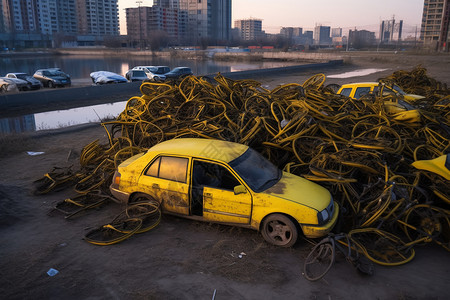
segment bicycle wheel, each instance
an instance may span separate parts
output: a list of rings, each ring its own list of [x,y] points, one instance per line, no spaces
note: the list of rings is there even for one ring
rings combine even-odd
[[[334,240],[326,238],[328,239],[323,240],[312,249],[305,260],[304,267],[304,274],[305,278],[311,281],[316,281],[320,279],[325,276],[330,269],[334,262],[335,258],[335,249]]]

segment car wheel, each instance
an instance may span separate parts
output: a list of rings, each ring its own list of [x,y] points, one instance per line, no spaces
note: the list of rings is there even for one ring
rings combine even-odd
[[[157,203],[159,206],[159,202],[152,196],[144,193],[134,193],[130,198],[128,202],[130,204],[145,202]]]
[[[153,79],[155,82],[159,82],[160,80],[161,79],[157,76],[154,76]]]
[[[54,88],[55,86],[54,82],[50,81],[48,81],[48,87],[50,88]]]
[[[269,243],[277,246],[286,247],[291,247],[296,243],[298,235],[298,230],[296,226],[289,217],[281,214],[272,214],[265,218],[263,222],[262,229],[262,234],[265,240]]]
[[[0,93],[6,93],[8,88],[6,84],[5,84],[1,86],[0,89]]]

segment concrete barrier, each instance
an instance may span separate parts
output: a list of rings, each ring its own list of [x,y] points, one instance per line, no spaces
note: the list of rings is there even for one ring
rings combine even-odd
[[[242,71],[236,72],[230,72],[220,73],[224,76],[233,79],[248,79],[254,77],[258,77],[274,75],[282,73],[284,74],[295,73],[301,72],[307,70],[327,68],[339,66],[343,64],[343,60],[334,60],[324,63],[307,64],[301,65],[282,67],[262,69]],[[211,74],[210,77],[216,74]]]

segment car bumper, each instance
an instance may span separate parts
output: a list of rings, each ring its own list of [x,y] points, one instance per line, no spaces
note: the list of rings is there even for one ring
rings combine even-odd
[[[128,203],[129,197],[130,199],[130,194],[119,190],[113,187],[113,184],[111,184],[109,188],[112,195],[121,202],[124,203]]]
[[[319,238],[324,236],[328,234],[333,228],[337,222],[339,214],[339,207],[338,203],[334,202],[335,207],[334,212],[332,217],[330,221],[324,225],[322,226],[301,224],[301,227],[304,235],[309,238]]]

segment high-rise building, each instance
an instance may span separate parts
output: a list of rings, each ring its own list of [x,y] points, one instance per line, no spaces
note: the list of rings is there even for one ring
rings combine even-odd
[[[166,8],[172,8],[179,9],[179,0],[154,0],[154,6],[158,6]]]
[[[78,24],[78,33],[86,35],[102,36],[113,35],[119,35],[118,3],[117,5],[118,0],[104,0],[100,1],[92,0],[76,0],[76,4]]]
[[[33,33],[54,34],[52,33],[73,34],[77,34],[77,24],[75,4],[75,0],[1,0],[2,15],[0,18],[0,31],[14,33],[24,33],[28,34]]]
[[[7,33],[11,31],[10,13],[9,6],[9,1],[5,0],[0,0],[0,33]]]
[[[314,44],[319,45],[331,45],[332,40],[331,39],[330,34],[330,30],[331,30],[330,26],[325,26],[319,25],[314,27]]]
[[[36,0],[37,13],[37,17],[39,25],[39,30],[41,33],[48,34],[58,33],[67,34],[77,34],[77,20],[76,15],[75,0]]]
[[[449,32],[450,10],[450,0],[424,0],[423,16],[422,18],[420,38],[423,42],[425,47],[433,48],[433,49],[441,51],[449,51],[449,44],[448,46],[450,31]]]
[[[11,26],[10,27],[11,32],[16,33],[33,33],[38,32],[38,22],[35,1],[29,0],[6,0],[8,1]]]
[[[127,32],[129,37],[134,41],[139,41],[140,44],[144,43],[154,34],[158,31],[164,31],[171,42],[178,42],[186,33],[186,19],[185,14],[177,9],[166,6],[167,7],[153,5],[155,6],[149,7],[127,8],[126,10]]]
[[[208,39],[211,43],[221,42],[225,42],[231,38],[231,0],[179,0],[179,9],[187,12],[187,27],[188,41],[198,46],[202,40]],[[159,2],[166,2],[169,0],[161,0]]]
[[[332,28],[331,31],[331,37],[334,38],[338,37],[342,37],[342,28]]]
[[[243,40],[255,40],[263,36],[262,25],[262,20],[258,19],[244,19],[242,20],[235,20],[235,28],[238,28],[240,37]]]

